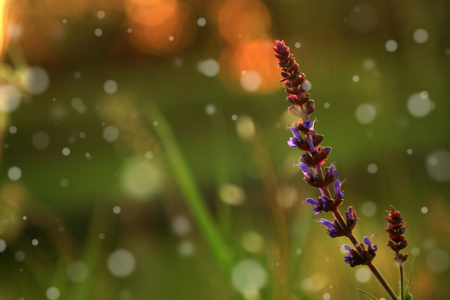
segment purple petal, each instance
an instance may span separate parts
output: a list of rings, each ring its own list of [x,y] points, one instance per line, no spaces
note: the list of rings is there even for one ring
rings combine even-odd
[[[314,123],[315,122],[311,122],[311,121],[308,116],[305,121],[303,123],[303,127],[306,129],[310,129]]]
[[[303,202],[314,206],[318,204],[317,203],[314,199],[310,198],[308,198]]]
[[[340,193],[341,191],[341,184],[340,180],[336,180],[334,184],[334,188],[336,193]]]
[[[341,192],[341,182],[340,180],[336,180],[334,184],[334,187],[336,195],[339,195],[337,196],[343,199],[345,196],[343,192]]]
[[[332,148],[330,147],[325,147],[323,150],[327,155],[331,152]]]
[[[296,141],[295,137],[291,137],[287,142],[287,143],[289,146],[294,148],[297,147],[297,139]]]
[[[299,163],[298,165],[301,169],[305,176],[309,175],[310,174],[309,169],[307,165],[303,163]]]
[[[352,206],[349,206],[348,211],[349,219],[352,220],[353,220],[353,210]]]
[[[293,134],[296,139],[299,140],[300,140],[300,133],[297,127],[293,126],[291,127],[289,127],[289,128]]]
[[[365,236],[363,240],[364,242],[365,243],[370,246],[371,244],[372,246],[372,243],[369,237],[367,236]]]
[[[347,252],[350,252],[351,248],[349,245],[345,244],[343,247],[345,248]]]
[[[307,136],[309,137],[309,140],[310,152],[313,153],[316,151],[313,143],[312,137],[311,135]]]
[[[325,219],[320,219],[318,222],[330,229],[334,229],[334,227],[333,223]]]
[[[336,168],[333,162],[330,166],[329,172],[333,174],[335,177],[339,177],[339,174],[336,170]]]

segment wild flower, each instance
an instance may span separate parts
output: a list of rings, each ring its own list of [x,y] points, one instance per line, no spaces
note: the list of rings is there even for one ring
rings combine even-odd
[[[288,111],[300,119],[287,128],[294,134],[287,142],[288,146],[304,151],[300,158],[299,163],[293,165],[299,167],[304,176],[303,180],[320,191],[321,195],[314,199],[309,197],[303,202],[313,206],[312,213],[317,215],[323,212],[331,212],[335,218],[331,221],[322,217],[317,222],[326,227],[328,235],[333,238],[344,236],[350,240],[352,246],[344,245],[347,255],[343,259],[352,267],[363,265],[368,266],[377,279],[393,300],[399,299],[374,264],[373,260],[376,255],[377,247],[368,236],[363,238],[364,244],[359,242],[352,232],[358,219],[352,205],[345,211],[345,220],[338,207],[343,203],[345,196],[342,187],[344,181],[337,179],[340,175],[337,171],[334,163],[323,168],[331,151],[331,147],[321,145],[324,136],[316,132],[314,126],[317,119],[312,120],[311,115],[315,110],[315,105],[308,90],[309,84],[304,73],[300,73],[300,68],[293,55],[283,41],[276,40],[273,48],[280,68],[285,90],[288,94],[286,100],[290,104]],[[402,264],[407,258],[407,254],[401,254],[400,250],[407,246],[407,242],[402,235],[407,230],[400,213],[391,206],[390,214],[386,218],[389,224],[386,230],[389,234],[391,241],[387,244],[396,253],[395,259],[399,264],[401,275],[401,292],[400,299],[404,300],[408,292],[403,291],[403,273]],[[329,187],[332,183],[334,194],[332,194]],[[362,292],[375,300],[376,298],[363,291]]]

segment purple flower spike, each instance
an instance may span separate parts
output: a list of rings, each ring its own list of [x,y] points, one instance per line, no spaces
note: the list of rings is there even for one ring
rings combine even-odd
[[[338,198],[344,199],[345,195],[344,194],[341,190],[341,184],[342,184],[340,180],[336,180],[334,184],[335,193],[335,197],[340,197]]]

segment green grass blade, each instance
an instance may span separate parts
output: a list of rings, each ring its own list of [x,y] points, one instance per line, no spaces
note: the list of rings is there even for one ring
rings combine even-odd
[[[201,195],[195,182],[194,177],[185,160],[176,141],[175,136],[170,127],[166,119],[155,104],[149,104],[148,114],[151,122],[157,121],[159,126],[155,126],[155,130],[159,137],[165,151],[174,176],[197,223],[201,231],[209,245],[215,257],[223,271],[230,272],[232,264],[232,253],[222,234],[218,229],[205,205],[205,201]]]
[[[364,294],[369,298],[373,300],[379,300],[379,299],[375,297],[361,289],[357,288],[359,289],[356,290]]]

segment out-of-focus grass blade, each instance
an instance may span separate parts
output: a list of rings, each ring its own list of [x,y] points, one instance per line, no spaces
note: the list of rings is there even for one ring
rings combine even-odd
[[[206,207],[204,198],[202,197],[194,180],[194,177],[185,160],[180,150],[175,137],[166,119],[155,104],[150,104],[147,111],[151,122],[157,121],[159,125],[154,127],[165,150],[168,160],[175,178],[196,221],[200,229],[208,243],[215,257],[223,271],[229,274],[232,264],[232,253],[222,234],[218,229]]]
[[[313,214],[312,214],[310,209],[305,207],[300,207],[301,211],[299,215],[296,219],[295,226],[299,226],[301,228],[302,234],[298,236],[291,235],[291,246],[292,244],[291,250],[292,256],[291,254],[290,269],[290,277],[293,282],[296,282],[298,278],[299,270],[303,256],[298,254],[297,253],[297,249],[303,250],[311,228],[313,218]]]
[[[364,294],[369,298],[373,300],[379,300],[379,299],[373,296],[367,292],[366,292],[363,290],[358,288],[357,291],[358,291]]]
[[[226,132],[224,118],[221,110],[218,106],[214,115],[211,116],[211,126],[213,138],[213,144],[215,168],[214,167],[216,178],[215,177],[217,195],[219,195],[220,188],[228,182],[228,165],[226,144]],[[218,203],[218,215],[220,228],[226,239],[229,240],[231,232],[231,209],[230,205],[219,200]]]
[[[107,231],[109,227],[108,224],[110,222],[104,209],[101,205],[94,206],[91,219],[91,223],[82,256],[81,257],[81,261],[85,263],[91,275],[84,281],[80,283],[77,283],[67,296],[67,298],[75,300],[80,299],[88,299],[92,297],[97,278],[95,275],[100,264],[99,257],[102,257],[101,249],[105,242],[99,238],[99,233]],[[106,232],[107,237],[110,232]]]

